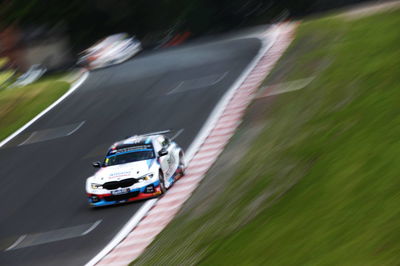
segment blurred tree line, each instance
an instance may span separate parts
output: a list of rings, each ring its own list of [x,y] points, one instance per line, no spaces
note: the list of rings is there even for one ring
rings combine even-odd
[[[50,28],[57,26],[67,32],[76,49],[80,49],[107,35],[119,32],[127,32],[138,36],[142,38],[150,33],[157,33],[190,31],[195,35],[230,29],[244,25],[248,25],[255,21],[267,23],[272,20],[284,10],[288,10],[291,16],[300,16],[362,1],[363,0],[113,0],[4,0],[0,0],[0,29],[10,25],[17,25],[22,28],[40,26]]]

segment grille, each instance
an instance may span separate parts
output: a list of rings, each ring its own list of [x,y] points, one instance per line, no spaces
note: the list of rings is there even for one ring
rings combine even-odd
[[[139,191],[135,191],[124,194],[118,195],[113,195],[104,197],[104,200],[107,201],[117,201],[126,200],[130,198],[136,197],[139,193]]]
[[[138,180],[133,178],[128,178],[130,179],[126,179],[119,181],[115,181],[107,182],[103,184],[103,188],[110,190],[116,189],[118,188],[122,188],[129,187],[138,182]]]

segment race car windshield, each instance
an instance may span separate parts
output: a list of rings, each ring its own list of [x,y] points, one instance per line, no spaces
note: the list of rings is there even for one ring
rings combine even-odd
[[[139,161],[151,159],[155,158],[154,152],[153,149],[147,149],[145,150],[140,150],[132,151],[116,154],[106,157],[106,158],[103,164],[105,167],[109,166],[122,164]]]

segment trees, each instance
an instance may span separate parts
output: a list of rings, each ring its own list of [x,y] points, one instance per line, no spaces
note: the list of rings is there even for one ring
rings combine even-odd
[[[12,24],[16,24],[23,28],[27,26],[44,25],[49,28],[61,23],[68,31],[73,43],[80,47],[84,46],[106,35],[123,31],[136,34],[141,37],[149,32],[164,31],[175,25],[180,25],[182,31],[189,30],[195,34],[199,34],[214,30],[230,29],[258,16],[262,16],[265,23],[284,9],[288,9],[293,14],[303,15],[314,10],[322,10],[327,7],[333,7],[363,0],[221,0],[107,0],[17,0],[0,0],[0,28]]]

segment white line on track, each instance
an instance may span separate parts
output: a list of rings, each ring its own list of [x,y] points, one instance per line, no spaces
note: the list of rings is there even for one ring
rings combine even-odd
[[[77,225],[68,227],[55,229],[50,231],[42,232],[27,234],[23,235],[17,239],[18,240],[5,250],[6,251],[39,245],[73,238],[84,236],[91,232],[93,230],[100,224],[102,220],[99,220],[93,223]]]
[[[26,139],[21,143],[17,146],[22,146],[28,144],[29,144],[46,141],[55,139],[69,136],[73,134],[80,128],[81,128],[85,121],[81,121],[83,122],[60,126],[60,127],[44,129],[32,132],[27,139]]]
[[[28,235],[23,235],[19,237],[11,246],[4,250],[7,251],[8,251],[14,248],[20,244],[26,237]]]
[[[167,95],[194,90],[201,88],[214,86],[215,85],[224,79],[225,77],[229,72],[230,71],[227,71],[222,74],[214,74],[197,78],[194,79],[181,81],[176,87],[167,93]]]
[[[59,104],[64,100],[71,94],[88,78],[89,74],[90,73],[86,72],[82,75],[82,77],[77,80],[66,93],[40,113],[27,123],[12,134],[1,142],[0,143],[0,148],[10,141],[22,132],[47,113]]]
[[[177,131],[175,135],[170,138],[172,140],[176,139],[177,137],[183,133],[184,129],[181,129]]]
[[[33,132],[29,135],[29,137],[19,144],[18,145],[18,146],[22,146],[29,142],[37,133],[37,131]]]
[[[91,227],[81,234],[81,236],[83,236],[89,233],[97,227],[102,221],[101,219],[97,221],[96,221]]]
[[[79,123],[79,125],[77,125],[77,127],[68,133],[67,136],[69,136],[76,132],[85,122],[86,121],[81,121],[83,122]]]
[[[106,255],[118,244],[126,237],[129,233],[133,229],[155,204],[157,200],[156,199],[153,199],[146,201],[142,206],[131,218],[124,226],[114,237],[109,243],[106,247],[105,247],[93,258],[85,265],[89,266],[94,265],[98,262]]]

